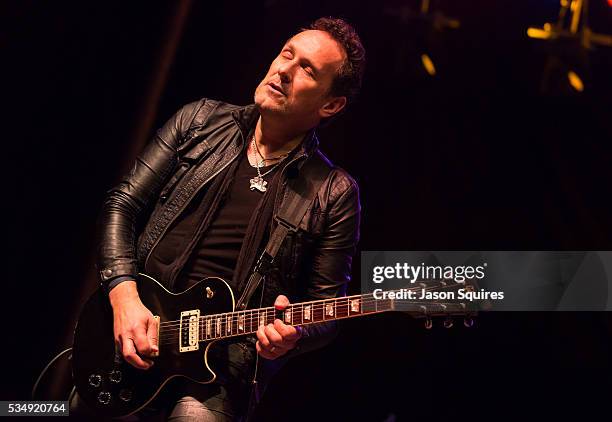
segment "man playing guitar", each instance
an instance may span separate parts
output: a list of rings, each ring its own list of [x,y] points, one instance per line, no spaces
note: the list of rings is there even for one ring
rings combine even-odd
[[[150,372],[155,365],[160,343],[158,320],[142,302],[136,280],[139,271],[157,279],[171,292],[182,292],[206,277],[222,277],[237,297],[243,298],[253,269],[279,221],[277,217],[291,185],[306,191],[314,186],[318,187],[298,229],[289,233],[249,302],[251,306],[274,306],[279,312],[294,302],[344,296],[359,235],[360,208],[357,184],[345,171],[331,164],[319,150],[315,128],[342,112],[359,91],[365,63],[365,51],[354,29],[341,19],[321,18],[288,40],[255,90],[254,105],[239,107],[205,98],[182,108],[157,132],[125,179],[108,193],[100,219],[100,237],[97,262],[101,280],[113,310],[115,344],[123,359],[137,369]],[[299,327],[277,319],[257,328],[256,337],[227,342],[214,353],[229,360],[214,386],[181,381],[166,387],[167,394],[156,402],[156,414],[161,406],[170,420],[227,420],[245,417],[250,378],[259,354],[258,377],[264,381],[275,364],[294,354],[318,347],[335,332],[333,322]],[[305,163],[317,159],[328,169],[321,183],[313,185]]]

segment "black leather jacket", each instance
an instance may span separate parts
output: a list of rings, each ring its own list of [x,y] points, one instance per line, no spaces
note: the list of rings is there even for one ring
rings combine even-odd
[[[100,233],[97,264],[103,287],[118,276],[133,276],[145,268],[148,256],[167,229],[203,186],[235,159],[243,149],[245,140],[259,115],[255,105],[240,107],[207,99],[203,99],[183,107],[161,128],[139,157],[128,175],[115,187],[108,192],[99,221]],[[350,279],[352,258],[356,250],[359,234],[360,205],[357,184],[345,171],[332,165],[319,150],[316,136],[313,130],[302,143],[301,149],[292,161],[284,165],[274,208],[276,212],[285,192],[287,177],[300,177],[300,168],[307,159],[324,159],[332,169],[327,179],[320,188],[313,205],[304,218],[299,231],[286,239],[275,260],[274,270],[270,276],[274,282],[265,284],[269,291],[264,306],[270,306],[277,294],[286,294],[292,302],[335,297],[344,294],[346,285]],[[329,326],[310,326],[304,335],[315,337],[328,330]]]

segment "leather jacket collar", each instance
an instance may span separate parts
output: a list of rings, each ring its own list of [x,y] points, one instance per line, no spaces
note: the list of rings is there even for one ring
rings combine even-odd
[[[232,116],[237,125],[238,126],[244,140],[246,141],[251,130],[256,123],[260,115],[256,105],[255,104],[251,104],[237,109],[232,112]],[[296,158],[303,155],[307,157],[313,154],[318,148],[319,143],[315,128],[311,128],[307,133],[300,145],[300,151],[296,154]]]

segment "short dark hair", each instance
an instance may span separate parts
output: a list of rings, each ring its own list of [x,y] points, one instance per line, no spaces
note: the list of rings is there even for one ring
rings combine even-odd
[[[323,17],[318,19],[307,28],[302,28],[300,32],[311,30],[318,30],[327,32],[336,41],[342,46],[346,53],[346,57],[339,69],[333,81],[329,94],[333,96],[345,96],[347,99],[347,104],[353,102],[360,90],[366,61],[365,50],[355,29],[343,19],[330,17]]]

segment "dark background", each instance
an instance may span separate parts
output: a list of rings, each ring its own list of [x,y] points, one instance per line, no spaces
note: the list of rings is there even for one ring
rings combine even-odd
[[[267,0],[243,2],[98,2],[94,4],[23,1],[2,4],[3,94],[4,185],[9,188],[3,199],[6,233],[2,317],[4,331],[1,400],[27,399],[37,375],[54,355],[70,345],[72,327],[83,299],[97,288],[93,265],[95,221],[106,191],[117,182],[147,138],[182,105],[204,96],[237,104],[251,103],[254,89],[285,40],[298,28],[323,15],[342,16],[356,25],[367,51],[368,63],[362,95],[348,114],[321,132],[322,147],[331,159],[354,175],[360,185],[363,212],[361,250],[612,250],[610,206],[612,119],[612,47],[584,51],[575,42],[552,43],[526,38],[526,28],[557,20],[558,1],[433,1],[432,9],[459,20],[461,28],[433,31],[427,21],[407,17],[405,10],[418,10],[418,1],[349,2]],[[260,413],[263,420],[308,419],[420,420],[462,417],[494,417],[513,411],[522,416],[583,415],[609,399],[610,323],[608,313],[513,313],[481,315],[471,330],[459,324],[447,331],[438,323],[430,332],[408,316],[388,314],[346,323],[338,340],[327,348],[293,360],[271,386]],[[591,0],[589,22],[595,32],[612,33],[612,9],[605,0]],[[564,75],[570,68],[582,76],[586,89],[579,94],[571,90]],[[437,67],[436,77],[428,76],[419,62],[422,52],[429,53]],[[547,62],[550,68],[547,84],[542,81]]]

